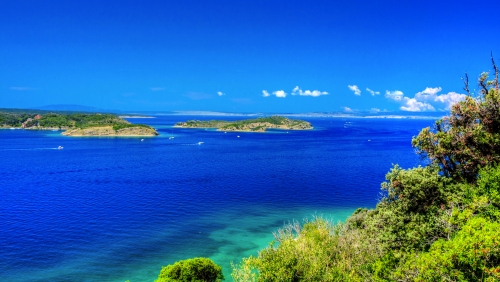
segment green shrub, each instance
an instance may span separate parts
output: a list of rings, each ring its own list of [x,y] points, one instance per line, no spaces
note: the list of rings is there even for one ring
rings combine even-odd
[[[179,261],[171,265],[162,268],[156,282],[218,282],[224,280],[221,267],[208,258],[201,258],[196,258]]]
[[[395,272],[394,277],[396,280],[427,281],[498,281],[500,278],[500,223],[491,221],[481,217],[474,217],[467,222],[459,232],[450,240],[446,240],[442,239],[435,242],[432,246],[429,252],[413,255]]]

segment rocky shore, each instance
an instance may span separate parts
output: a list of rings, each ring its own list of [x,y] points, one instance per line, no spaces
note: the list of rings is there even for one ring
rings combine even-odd
[[[123,129],[114,130],[112,126],[95,126],[97,127],[79,128],[69,129],[62,133],[62,135],[69,136],[111,136],[109,137],[116,136],[139,136],[137,137],[146,136],[155,136],[159,135],[155,129],[141,126],[123,128]]]

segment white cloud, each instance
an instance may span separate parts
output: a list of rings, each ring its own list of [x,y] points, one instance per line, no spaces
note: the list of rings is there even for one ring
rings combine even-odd
[[[272,93],[272,94],[279,98],[285,98],[287,95],[287,93],[282,90],[278,90]]]
[[[361,95],[361,91],[357,85],[348,85],[348,88],[352,91],[353,91],[355,95],[359,96]]]
[[[353,110],[351,108],[347,107],[343,107],[344,112],[353,112]]]
[[[426,89],[422,91],[417,93],[415,96],[420,95],[434,95],[441,91],[443,89],[440,87],[433,88],[427,87],[426,88]]]
[[[393,91],[386,90],[385,97],[392,100],[397,101],[401,101],[404,95],[402,91],[397,90]]]
[[[218,96],[222,96],[226,94],[220,91],[219,91],[217,92]]]
[[[381,94],[379,93],[381,92],[370,90],[372,89],[367,88],[365,89],[373,96]]]
[[[292,95],[308,96],[317,97],[322,96],[320,95],[325,95],[329,94],[328,92],[316,90],[306,90],[304,91],[297,86],[292,90]]]
[[[151,91],[163,91],[167,89],[163,87],[151,87],[151,89],[150,87]]]
[[[305,96],[318,97],[322,95],[328,95],[329,93],[325,91],[313,90],[305,90],[305,91],[299,88],[299,86],[297,86],[292,90],[291,95],[296,95]],[[284,98],[289,94],[282,90],[278,90],[271,93],[270,94],[267,90],[263,90],[262,92],[262,96],[264,97],[268,97],[272,95],[273,95],[279,98]]]
[[[429,104],[424,102],[420,102],[413,98],[403,97],[404,105],[399,108],[404,111],[419,112],[429,110],[429,111],[433,111],[436,109],[431,105]]]
[[[415,98],[419,101],[424,101],[428,103],[433,103],[441,109],[446,110],[450,110],[453,104],[454,104],[466,98],[466,94],[461,94],[454,92],[450,92],[446,94],[437,95],[443,89],[440,87],[432,88],[428,87],[422,91],[415,94]]]
[[[454,92],[449,92],[448,94],[444,94],[436,96],[434,100],[434,101],[438,102],[443,103],[445,107],[443,108],[446,110],[450,110],[453,105],[458,102],[465,99],[467,95]]]
[[[402,104],[399,109],[403,111],[419,112],[424,111],[435,111],[435,108],[429,103],[425,101],[426,96],[436,91],[435,89],[427,89],[423,91],[418,93],[417,93],[414,98],[405,97],[403,92],[398,90],[392,91],[386,90],[385,97],[391,100],[398,102]],[[425,96],[418,95],[420,93]],[[427,94],[423,94],[424,92]]]
[[[380,109],[376,108],[372,108],[371,107],[370,112],[375,113],[377,113],[381,111]]]
[[[274,95],[279,98],[285,98],[287,95],[287,93],[282,90],[278,90],[271,93],[271,94],[266,90],[262,90],[262,96],[264,97],[268,97],[272,95]]]

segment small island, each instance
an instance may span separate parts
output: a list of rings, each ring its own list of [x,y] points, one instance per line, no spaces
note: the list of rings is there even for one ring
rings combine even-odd
[[[147,125],[141,124],[132,124],[124,119],[113,114],[69,113],[58,113],[28,110],[0,110],[0,128],[39,130],[65,130],[62,134],[66,136],[155,136],[159,135],[155,129]]]
[[[234,121],[213,120],[207,121],[191,120],[184,122],[180,122],[174,125],[175,127],[190,128],[215,128],[219,131],[227,131],[250,132],[264,132],[268,129],[297,130],[308,130],[313,129],[312,125],[309,122],[301,120],[294,120],[280,116],[273,116],[269,117],[265,117],[253,119]]]

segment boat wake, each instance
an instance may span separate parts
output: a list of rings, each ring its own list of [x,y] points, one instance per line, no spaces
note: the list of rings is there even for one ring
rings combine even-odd
[[[45,150],[61,150],[62,148],[60,145],[59,147],[51,148],[14,148],[4,149],[0,149],[0,151],[28,151]]]
[[[192,144],[193,143],[189,144],[181,144],[179,145],[188,146],[198,146],[204,144],[204,142],[199,142]]]

